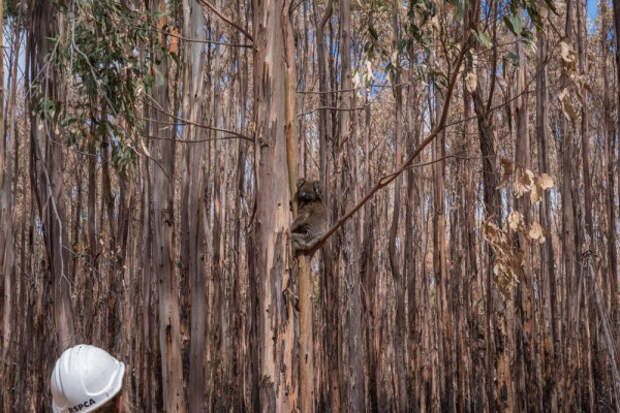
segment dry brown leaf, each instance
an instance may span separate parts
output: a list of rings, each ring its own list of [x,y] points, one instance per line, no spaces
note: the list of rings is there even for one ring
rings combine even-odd
[[[515,231],[520,227],[523,222],[523,216],[520,212],[516,211],[512,211],[508,218],[508,220],[509,226],[511,230]]]
[[[505,158],[501,158],[501,163],[503,167],[504,171],[503,175],[502,180],[497,187],[498,190],[504,188],[508,183],[510,177],[512,173],[512,162]]]
[[[534,185],[535,176],[533,172],[532,171],[528,169],[524,169],[525,172],[523,176],[523,183],[528,185],[530,186]]]
[[[548,174],[544,173],[535,179],[535,184],[532,189],[530,193],[530,200],[532,204],[533,204],[541,200],[543,191],[550,188],[554,186],[553,179]]]
[[[577,118],[577,112],[568,94],[568,90],[567,88],[563,90],[558,94],[558,99],[560,100],[563,113],[567,119],[574,122]]]
[[[571,46],[566,43],[567,42],[562,41],[561,43],[560,41],[560,55],[565,65],[570,66],[571,66],[575,63],[576,59],[575,53]]]
[[[531,204],[533,204],[541,200],[542,194],[542,189],[538,184],[534,185],[530,193],[530,200]]]
[[[542,173],[537,179],[537,184],[544,190],[550,189],[554,186],[554,182],[552,177],[546,173]]]
[[[538,222],[535,221],[532,225],[528,235],[532,240],[537,241],[541,244],[545,242],[545,238],[543,234],[543,230],[541,226]]]
[[[513,192],[516,198],[519,198],[529,191],[531,191],[534,186],[534,176],[533,172],[528,169],[518,167],[516,171],[516,177],[515,181],[513,185]]]
[[[466,88],[469,93],[472,93],[476,90],[477,86],[477,77],[475,73],[471,72],[465,76],[465,84]]]

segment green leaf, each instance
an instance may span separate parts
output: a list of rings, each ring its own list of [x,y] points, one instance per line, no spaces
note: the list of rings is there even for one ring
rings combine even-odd
[[[521,35],[522,29],[523,27],[522,22],[519,16],[520,15],[513,14],[515,15],[508,16],[504,16],[504,21],[509,29],[517,36]]]
[[[476,40],[479,45],[485,48],[490,49],[492,45],[490,37],[483,32],[480,32],[474,31],[474,36]]]
[[[522,33],[522,29],[523,27],[521,19],[519,15],[514,15],[511,17],[512,25],[512,26],[514,29],[515,34],[519,35]]]

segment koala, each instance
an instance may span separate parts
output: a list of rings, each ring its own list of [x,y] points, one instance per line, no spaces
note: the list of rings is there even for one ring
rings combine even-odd
[[[291,226],[291,231],[293,247],[295,251],[306,249],[311,245],[313,241],[321,236],[327,228],[328,220],[328,213],[326,208],[321,199],[320,184],[318,181],[306,181],[304,178],[297,181],[297,191],[295,195],[298,206],[298,213],[297,217]]]
[[[320,181],[307,181],[303,178],[298,179],[296,184],[297,188],[297,192],[294,196],[296,199],[298,207],[301,208],[307,203],[321,200],[320,185]]]

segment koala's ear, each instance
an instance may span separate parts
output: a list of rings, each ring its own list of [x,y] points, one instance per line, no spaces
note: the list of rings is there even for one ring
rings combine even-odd
[[[319,198],[321,197],[321,192],[320,183],[319,181],[315,181],[313,184],[314,191]]]
[[[296,186],[298,190],[305,182],[305,179],[303,178],[299,178],[296,183]]]

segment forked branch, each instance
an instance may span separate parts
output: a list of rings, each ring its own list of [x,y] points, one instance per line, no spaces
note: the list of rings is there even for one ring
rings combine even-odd
[[[439,134],[445,127],[449,109],[451,97],[458,77],[459,70],[466,54],[469,49],[471,36],[469,36],[465,41],[453,67],[453,71],[447,88],[440,119],[437,125],[424,140],[401,165],[397,170],[390,174],[383,176],[373,188],[365,195],[363,199],[348,212],[344,215],[329,229],[320,237],[313,240],[308,243],[301,248],[297,248],[296,254],[312,256],[334,232],[344,225],[348,219],[352,217],[366,202],[372,198],[375,193],[395,180],[413,161]]]

